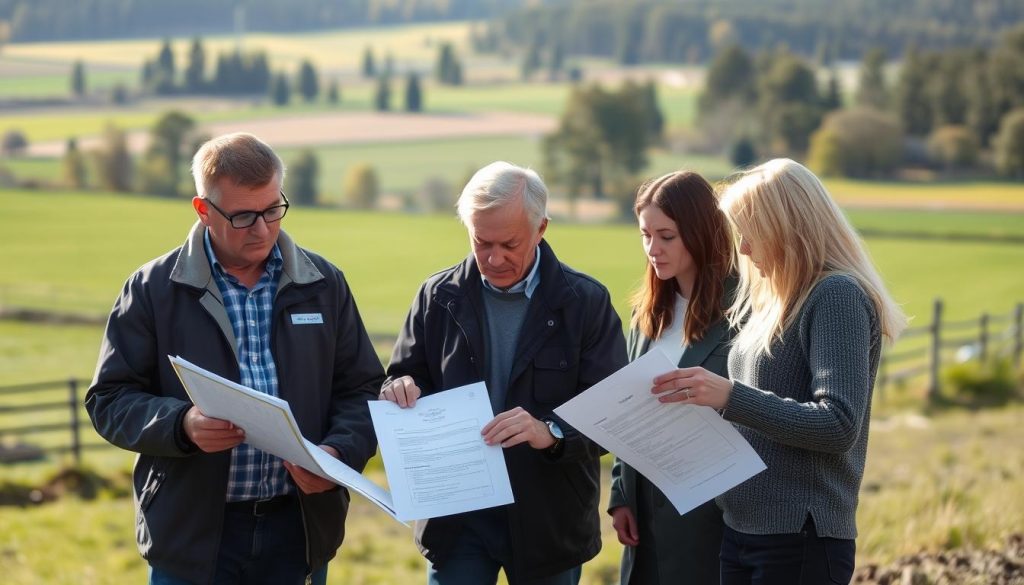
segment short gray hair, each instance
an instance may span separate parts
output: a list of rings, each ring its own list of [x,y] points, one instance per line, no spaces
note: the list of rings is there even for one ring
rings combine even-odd
[[[547,211],[548,191],[540,176],[533,170],[502,161],[496,161],[482,168],[475,173],[466,185],[457,202],[458,215],[463,224],[467,225],[473,213],[500,207],[521,198],[531,225],[534,229],[539,228],[543,220],[548,218]]]
[[[271,147],[254,135],[240,132],[216,137],[204,143],[196,153],[192,162],[192,171],[197,193],[200,197],[208,198],[214,194],[214,185],[221,179],[227,177],[233,180],[237,186],[252,187],[262,187],[275,178],[283,183],[286,168],[280,158]]]

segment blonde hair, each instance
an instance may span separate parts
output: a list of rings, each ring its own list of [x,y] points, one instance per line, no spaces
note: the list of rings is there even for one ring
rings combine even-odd
[[[742,326],[735,340],[736,349],[770,355],[770,347],[793,322],[816,283],[826,276],[840,274],[852,278],[873,302],[882,334],[892,342],[907,325],[906,317],[887,291],[859,236],[817,177],[802,165],[789,159],[774,159],[746,172],[724,190],[720,204],[722,210],[741,236],[755,246],[761,257],[762,277],[748,256],[738,255],[739,286],[735,301],[727,312],[731,324]]]

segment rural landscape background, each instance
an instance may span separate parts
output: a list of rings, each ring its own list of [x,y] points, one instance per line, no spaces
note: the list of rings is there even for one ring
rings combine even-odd
[[[469,246],[451,207],[470,173],[494,159],[537,168],[551,187],[553,221],[546,236],[565,262],[602,280],[625,321],[645,264],[629,202],[643,179],[685,167],[721,182],[737,169],[776,156],[794,157],[817,171],[860,232],[893,293],[912,317],[911,332],[887,352],[875,391],[867,470],[859,506],[858,579],[872,583],[1024,583],[1024,420],[1021,335],[1024,289],[1024,4],[1011,0],[663,0],[178,0],[0,0],[0,581],[11,584],[144,582],[146,569],[135,548],[129,476],[133,455],[102,444],[81,409],[107,313],[125,278],[142,263],[181,244],[194,218],[188,160],[203,138],[234,131],[252,131],[276,148],[290,169],[285,189],[293,203],[283,229],[343,269],[384,362],[418,285],[426,276],[465,257]],[[408,530],[356,498],[342,551],[329,569],[329,583],[377,584],[420,581],[426,569]],[[585,585],[617,583],[620,548],[606,518],[604,550],[583,569]],[[367,473],[385,483],[382,467],[375,461]]]

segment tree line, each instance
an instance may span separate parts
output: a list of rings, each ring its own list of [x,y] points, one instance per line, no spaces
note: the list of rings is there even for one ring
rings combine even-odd
[[[994,45],[1001,30],[1024,20],[1024,3],[1010,0],[746,0],[593,0],[553,3],[521,9],[488,24],[473,35],[476,50],[521,53],[525,62],[533,52],[610,57],[622,64],[649,62],[704,63],[725,46],[737,43],[750,52],[783,46],[796,53],[826,63],[839,59],[859,59],[870,48],[881,47],[891,55],[898,55],[908,43],[927,49]]]
[[[484,19],[525,5],[528,0],[288,0],[247,0],[243,3],[236,0],[96,0],[69,2],[65,0],[0,0],[0,25],[0,29],[7,29],[12,42],[154,36],[170,34],[232,33],[241,22],[249,30],[291,31],[443,20]]]

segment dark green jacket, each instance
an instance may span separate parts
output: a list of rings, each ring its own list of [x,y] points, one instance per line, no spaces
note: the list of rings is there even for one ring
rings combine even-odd
[[[653,543],[641,540],[640,547],[648,547],[657,557],[658,584],[665,585],[679,583],[698,585],[717,585],[719,581],[719,554],[722,529],[722,514],[712,500],[681,516],[663,494],[654,487],[654,515],[652,524],[644,529],[654,536]],[[728,377],[727,364],[731,332],[724,318],[714,324],[700,341],[686,348],[678,364],[680,368],[699,366],[724,377]],[[634,469],[617,458],[612,469],[609,510],[621,506],[629,506],[640,523],[644,521],[638,516],[637,499],[640,475]],[[652,342],[633,328],[629,333],[628,350],[631,361],[646,353]],[[620,574],[620,584],[647,585],[630,580],[637,552],[632,546],[624,548]]]
[[[152,565],[191,582],[206,583],[212,579],[221,535],[231,451],[206,454],[182,439],[182,418],[191,404],[167,357],[175,354],[230,380],[240,381],[235,338],[203,246],[203,225],[196,223],[183,246],[144,265],[128,279],[111,312],[102,342],[95,377],[84,402],[97,432],[116,446],[139,453],[134,469],[137,544],[143,557]],[[366,401],[375,399],[383,379],[383,369],[370,342],[343,274],[326,260],[300,248],[282,231],[278,240],[284,263],[273,307],[270,344],[277,370],[280,397],[289,403],[303,435],[313,443],[332,445],[349,466],[361,470],[377,448]],[[341,489],[300,497],[307,536],[307,560],[313,571],[331,559],[343,540],[348,493]],[[292,313],[320,313],[323,324],[292,324]]]

